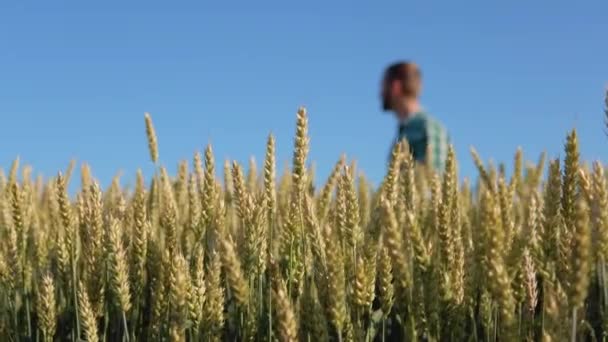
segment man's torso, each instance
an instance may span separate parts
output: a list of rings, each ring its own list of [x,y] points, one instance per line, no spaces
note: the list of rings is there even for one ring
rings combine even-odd
[[[416,162],[425,163],[430,156],[432,165],[438,171],[442,170],[447,154],[447,147],[449,143],[449,138],[447,133],[443,126],[437,121],[426,113],[422,112],[417,114],[405,122],[400,124],[398,128],[398,140],[406,139],[413,157]]]

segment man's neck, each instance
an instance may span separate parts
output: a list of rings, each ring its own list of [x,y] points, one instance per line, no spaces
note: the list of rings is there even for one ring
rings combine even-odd
[[[404,100],[403,105],[398,111],[398,116],[401,121],[406,121],[417,114],[420,111],[421,107],[419,103],[416,99],[408,99]]]

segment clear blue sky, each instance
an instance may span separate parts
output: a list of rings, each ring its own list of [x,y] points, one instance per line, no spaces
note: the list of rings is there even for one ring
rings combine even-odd
[[[267,135],[272,131],[277,137],[279,168],[291,160],[296,109],[303,104],[309,109],[311,145],[310,160],[315,160],[318,178],[323,181],[342,152],[348,154],[375,184],[383,177],[388,149],[395,132],[394,120],[380,111],[378,88],[382,69],[397,59],[413,59],[423,67],[425,85],[423,104],[449,128],[459,159],[461,176],[477,177],[468,149],[474,145],[485,159],[510,162],[518,145],[524,147],[526,159],[536,160],[543,150],[551,157],[561,156],[568,129],[578,128],[583,158],[606,160],[608,141],[603,130],[604,89],[608,83],[608,1],[448,2],[434,5],[410,1],[378,2],[312,1],[300,2],[228,2],[224,5],[177,2],[94,1],[2,2],[0,12],[0,166],[7,170],[16,155],[46,176],[64,170],[71,158],[91,164],[94,175],[106,186],[117,171],[122,170],[126,181],[132,181],[139,166],[149,175],[151,169],[145,136],[143,113],[151,112],[159,137],[161,159],[173,174],[180,159],[192,160],[193,153],[212,143],[220,169],[225,157],[245,163],[252,154],[262,163]]]

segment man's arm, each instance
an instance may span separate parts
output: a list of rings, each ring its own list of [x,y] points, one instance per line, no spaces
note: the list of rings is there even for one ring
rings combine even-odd
[[[437,172],[441,173],[444,169],[447,156],[448,148],[450,141],[448,134],[441,124],[434,120],[428,120],[426,126],[428,146],[427,153],[427,158],[430,158],[429,163]]]

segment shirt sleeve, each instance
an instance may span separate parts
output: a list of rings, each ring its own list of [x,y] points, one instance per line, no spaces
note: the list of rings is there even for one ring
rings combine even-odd
[[[450,143],[449,137],[445,129],[438,122],[433,120],[427,123],[427,132],[429,148],[429,156],[427,156],[431,158],[431,164],[438,172],[442,172],[444,168],[447,155],[448,147]]]

